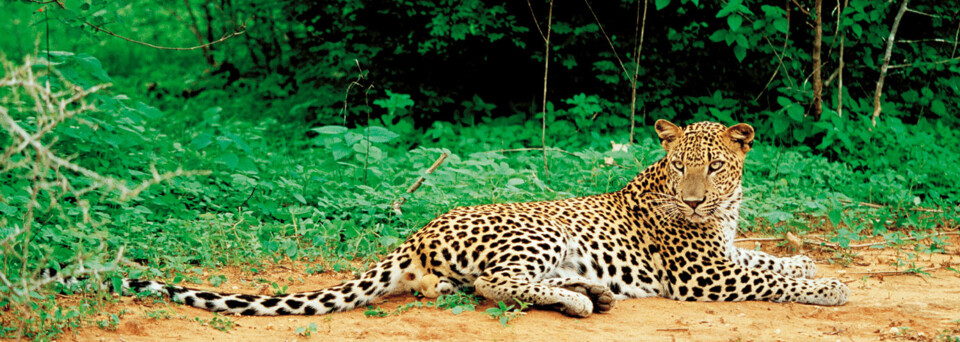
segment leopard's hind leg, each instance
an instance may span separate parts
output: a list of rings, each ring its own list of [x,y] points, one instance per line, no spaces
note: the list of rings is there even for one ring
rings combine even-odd
[[[508,303],[517,300],[535,305],[554,308],[567,315],[578,317],[588,317],[594,310],[593,301],[587,295],[549,284],[532,281],[522,272],[517,272],[512,271],[501,271],[479,277],[474,282],[477,293],[488,299],[495,301],[503,301]]]

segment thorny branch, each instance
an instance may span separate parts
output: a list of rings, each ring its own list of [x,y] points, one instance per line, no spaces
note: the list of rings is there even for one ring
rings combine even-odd
[[[0,173],[21,177],[30,182],[29,194],[21,224],[12,224],[12,233],[0,240],[0,249],[4,254],[13,256],[18,248],[23,252],[15,257],[20,259],[21,268],[18,281],[11,281],[8,274],[0,273],[0,283],[18,296],[23,296],[57,279],[39,277],[39,268],[28,273],[27,266],[46,263],[29,263],[26,252],[32,239],[31,232],[35,219],[34,212],[43,209],[49,210],[58,206],[58,200],[67,197],[75,199],[85,224],[99,225],[90,217],[90,203],[82,196],[96,190],[106,199],[122,202],[132,199],[151,186],[180,176],[210,174],[205,171],[185,171],[181,169],[160,174],[154,166],[150,166],[151,177],[136,184],[131,184],[119,179],[99,174],[72,161],[74,156],[60,156],[52,148],[58,139],[50,134],[58,125],[75,123],[88,124],[78,116],[96,109],[94,105],[86,101],[87,97],[105,89],[109,84],[96,86],[84,89],[71,83],[54,69],[34,68],[38,64],[50,64],[47,60],[27,57],[23,65],[15,67],[11,63],[3,62],[3,76],[0,80],[0,88],[6,88],[3,104],[14,104],[11,108],[0,106],[0,127],[10,137],[0,156]],[[82,256],[77,257],[80,267],[72,276],[96,274],[114,270],[122,259],[124,248],[120,248],[115,261],[111,267],[84,269]],[[62,90],[51,90],[51,82],[37,82],[44,78],[57,78]],[[85,177],[83,188],[75,188],[70,181]],[[49,206],[43,207],[38,201],[41,193],[50,199]],[[26,121],[30,123],[29,127],[21,124]]]

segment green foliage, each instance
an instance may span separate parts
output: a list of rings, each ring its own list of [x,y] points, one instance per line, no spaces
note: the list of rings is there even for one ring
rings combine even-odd
[[[258,274],[262,261],[301,260],[311,264],[306,273],[360,271],[349,261],[373,259],[394,247],[435,216],[456,206],[565,198],[614,191],[663,154],[650,126],[653,120],[747,122],[757,129],[757,142],[747,158],[742,228],[777,235],[823,231],[828,242],[845,248],[867,237],[881,237],[891,246],[923,253],[942,250],[947,243],[934,233],[959,221],[960,135],[960,63],[953,50],[958,7],[954,1],[915,2],[901,24],[881,101],[883,110],[873,126],[873,92],[897,3],[877,0],[852,0],[841,9],[823,8],[823,111],[817,120],[812,110],[812,11],[808,2],[657,0],[650,6],[637,65],[636,1],[591,1],[595,14],[558,5],[553,17],[546,117],[540,117],[547,1],[530,2],[337,0],[328,2],[290,1],[269,8],[248,0],[221,4],[193,1],[132,6],[125,2],[85,1],[57,4],[19,3],[3,7],[0,48],[8,58],[29,61],[37,80],[65,96],[111,83],[84,98],[92,107],[62,119],[39,108],[23,87],[0,88],[0,105],[16,124],[60,157],[99,176],[35,161],[43,153],[24,148],[8,123],[0,137],[0,232],[3,255],[0,310],[19,313],[1,318],[0,337],[54,339],[64,330],[95,324],[101,298],[63,307],[43,288],[17,286],[49,266],[69,274],[80,272],[79,262],[111,279],[127,276],[223,285],[225,276],[203,277],[201,270],[237,264]],[[89,24],[159,45],[188,46],[210,41],[244,24],[244,34],[205,48],[182,52],[151,49],[98,33]],[[460,312],[475,310],[476,298],[442,297],[428,305]],[[551,175],[547,179],[540,150],[541,138],[546,140]],[[424,172],[443,152],[451,155],[433,174]],[[635,66],[637,106],[633,118],[629,110]],[[840,249],[836,262],[851,262],[854,253]],[[425,183],[412,195],[405,190],[422,175]],[[519,308],[500,305],[500,320]],[[113,262],[122,249],[127,266]],[[112,317],[100,316],[103,326],[111,327]],[[916,207],[941,210],[933,213],[912,211]],[[286,293],[286,287],[272,283],[275,292]],[[199,15],[181,21],[189,9]],[[898,266],[911,267],[909,254]],[[18,68],[5,66],[3,78]]]
[[[498,320],[502,326],[506,327],[510,321],[523,315],[523,310],[525,310],[531,305],[515,299],[517,305],[506,305],[503,301],[499,301],[497,306],[486,310],[485,313],[493,318]]]
[[[309,337],[313,333],[317,332],[317,327],[316,323],[311,323],[307,326],[303,327],[299,327],[296,329],[296,333],[301,336],[305,337]]]
[[[208,326],[223,332],[227,332],[233,329],[237,325],[234,321],[227,317],[215,313],[213,317],[209,320],[205,320],[195,316],[194,321],[204,326]]]

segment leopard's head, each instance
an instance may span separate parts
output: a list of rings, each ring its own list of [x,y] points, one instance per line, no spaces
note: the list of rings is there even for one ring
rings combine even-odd
[[[691,222],[701,222],[719,213],[731,210],[737,210],[742,196],[741,184],[745,154],[750,151],[754,135],[753,127],[742,123],[729,127],[717,123],[702,122],[680,127],[666,120],[658,120],[654,125],[667,153],[661,163],[667,178],[667,187],[674,194],[671,202],[675,203],[673,212],[678,212]]]

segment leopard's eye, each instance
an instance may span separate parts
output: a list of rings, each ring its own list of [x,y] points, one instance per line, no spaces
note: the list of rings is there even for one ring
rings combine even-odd
[[[683,165],[682,163],[678,161],[674,161],[673,164],[673,165],[678,171],[682,171],[683,169]]]
[[[713,161],[709,166],[709,168],[711,172],[719,170],[724,164],[724,162],[722,161]]]

